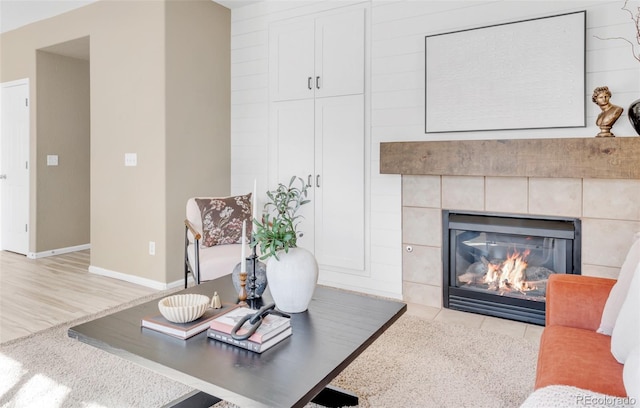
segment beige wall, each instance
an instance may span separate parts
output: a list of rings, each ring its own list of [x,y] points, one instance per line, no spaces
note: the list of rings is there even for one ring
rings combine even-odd
[[[90,199],[89,159],[90,149],[89,62],[85,60],[70,58],[38,50],[36,58],[37,71],[37,102],[40,108],[37,112],[37,149],[36,153],[37,167],[36,228],[38,232],[36,239],[37,252],[41,252],[87,244],[90,242],[90,221],[89,217]],[[47,166],[47,155],[58,155],[58,166]]]
[[[91,175],[90,214],[91,267],[98,273],[120,273],[141,278],[143,283],[168,282],[179,279],[182,265],[182,225],[185,197],[201,193],[209,184],[211,193],[227,193],[229,181],[229,98],[228,93],[229,11],[208,1],[132,1],[102,0],[71,12],[0,35],[1,63],[0,78],[1,82],[28,77],[31,81],[31,154],[32,170],[43,165],[37,162],[38,141],[37,110],[46,108],[38,104],[35,50],[82,37],[90,36],[90,71]],[[124,153],[137,153],[138,167],[124,167]],[[32,201],[40,192],[36,178],[37,170],[32,172]],[[30,250],[35,252],[40,231],[32,229]],[[222,47],[217,43],[210,43],[211,37],[220,33],[227,36]],[[156,256],[148,255],[149,240],[156,242]],[[187,151],[200,151],[196,160],[187,160]],[[180,22],[181,17],[192,18],[198,22]],[[183,149],[182,144],[192,143],[196,148]],[[32,225],[37,211],[34,205],[31,211]],[[178,34],[183,37],[176,41],[170,36]],[[209,159],[217,165],[203,165]],[[216,69],[219,64],[225,66],[221,72]],[[190,29],[190,36],[179,32]],[[225,82],[224,90],[215,88]],[[201,51],[207,58],[200,58]],[[211,138],[221,139],[212,143]]]
[[[230,192],[230,10],[209,0],[184,2],[168,2],[166,12],[166,199],[167,206],[166,217],[167,248],[182,248],[184,237],[184,224],[186,199],[195,196],[225,196]],[[169,251],[166,258],[168,282],[183,277],[183,261]]]
[[[164,216],[165,212],[164,163],[165,146],[164,31],[164,2],[118,2],[94,2],[96,16],[100,21],[91,29],[91,120],[92,124],[91,151],[91,267],[163,282],[165,278],[165,264],[161,256],[148,255],[148,241],[155,241],[159,252],[165,241]],[[124,153],[137,153],[137,167],[124,167]]]

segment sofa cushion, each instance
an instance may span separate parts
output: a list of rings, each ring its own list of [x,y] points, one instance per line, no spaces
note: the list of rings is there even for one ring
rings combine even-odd
[[[623,365],[617,362],[611,353],[611,337],[589,330],[560,326],[547,326],[541,336],[535,387],[537,389],[551,385],[567,385],[605,394],[617,396],[627,396],[623,383]]]
[[[613,330],[611,342],[611,351],[614,356],[620,363],[624,364],[628,356],[636,345],[640,344],[640,264],[635,268],[635,273],[630,285],[626,298],[621,308]]]
[[[640,344],[638,344],[630,353],[624,365],[623,374],[623,379],[626,391],[629,397],[633,398],[637,401],[640,401]]]
[[[252,216],[251,203],[251,193],[245,195],[219,198],[196,198],[195,200],[201,212],[203,234],[201,245],[205,247],[227,244],[238,244],[241,240],[243,221],[247,221],[247,240],[250,241]]]
[[[610,293],[603,311],[600,326],[597,332],[605,334],[611,335],[620,310],[624,301],[635,270],[640,262],[640,231],[634,235],[634,241],[628,253],[619,273],[617,281]]]

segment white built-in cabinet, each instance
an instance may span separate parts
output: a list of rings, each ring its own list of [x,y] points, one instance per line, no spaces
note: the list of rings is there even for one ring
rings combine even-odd
[[[269,35],[270,59],[270,95],[272,101],[294,100],[308,98],[360,94],[364,92],[364,59],[365,11],[361,9],[342,13],[302,18],[274,24],[270,27]]]
[[[294,175],[301,177],[309,184],[311,203],[303,207],[303,220],[300,227],[304,234],[297,243],[314,252],[321,269],[362,271],[365,267],[365,96],[364,91],[365,9],[344,12],[331,12],[273,23],[269,29],[270,111],[270,166],[272,184],[285,183]]]

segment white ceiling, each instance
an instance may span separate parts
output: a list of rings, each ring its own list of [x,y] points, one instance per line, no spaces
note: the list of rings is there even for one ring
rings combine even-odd
[[[89,4],[97,0],[0,0],[0,33],[6,32],[37,21],[52,17]],[[213,0],[216,2],[230,9],[242,7],[251,4],[259,2],[261,0]]]

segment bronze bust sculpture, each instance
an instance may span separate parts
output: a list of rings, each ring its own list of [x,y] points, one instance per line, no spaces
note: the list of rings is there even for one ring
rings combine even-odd
[[[623,108],[610,103],[610,99],[612,95],[608,87],[606,86],[595,88],[592,97],[592,101],[598,105],[602,111],[597,117],[596,124],[601,130],[596,137],[616,137],[610,130],[613,125],[623,112]]]

